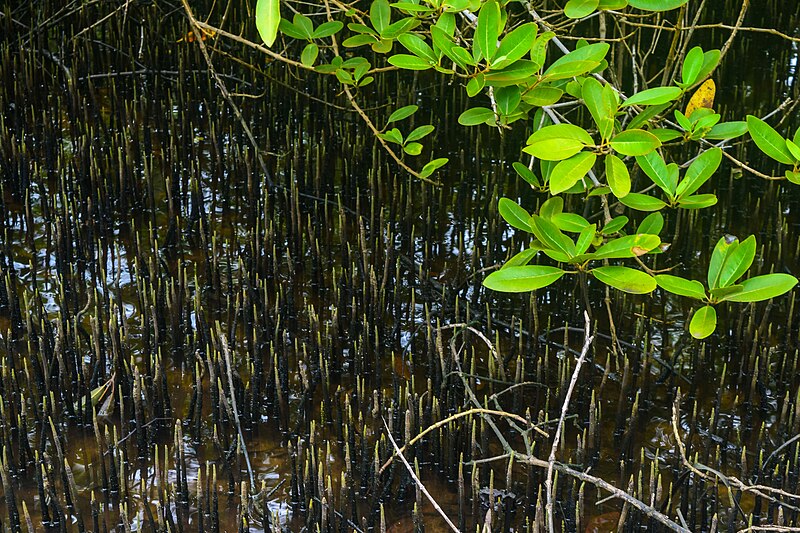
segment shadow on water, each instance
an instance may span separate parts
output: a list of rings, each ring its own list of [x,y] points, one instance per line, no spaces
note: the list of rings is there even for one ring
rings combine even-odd
[[[335,85],[313,76],[300,83],[293,72],[222,40],[208,39],[221,75],[235,93],[254,135],[267,148],[265,177],[237,118],[219,95],[177,4],[133,2],[115,7],[99,2],[45,2],[3,7],[0,49],[0,269],[0,330],[3,505],[0,532],[31,524],[34,531],[252,531],[275,530],[444,531],[444,525],[397,460],[380,472],[393,452],[384,423],[399,444],[471,405],[465,382],[486,408],[509,410],[552,433],[582,338],[582,297],[568,282],[515,298],[486,292],[480,284],[485,273],[521,247],[495,211],[497,196],[521,197],[531,208],[542,201],[510,176],[522,136],[500,138],[494,130],[456,128],[443,119],[466,105],[461,94],[428,77],[389,74],[364,98],[376,105],[397,94],[397,106],[417,102],[441,124],[435,142],[453,161],[437,188],[415,182],[396,170],[344,105]],[[595,312],[599,334],[574,396],[560,458],[629,491],[658,510],[680,510],[693,531],[740,527],[748,521],[797,525],[797,508],[779,509],[766,498],[733,492],[689,475],[681,464],[669,417],[678,387],[684,392],[681,423],[690,458],[728,475],[798,493],[800,417],[796,299],[722,311],[719,332],[702,345],[685,334],[686,303],[657,292],[651,297],[621,296],[610,303],[621,343],[612,347],[605,311]],[[463,531],[485,524],[489,508],[494,530],[538,530],[542,519],[544,472],[505,454],[484,418],[470,416],[448,422],[405,453],[427,487]],[[674,254],[685,273],[703,273],[708,252],[721,235],[759,233],[761,263],[800,273],[800,195],[796,187],[761,182],[725,166],[715,184],[721,202],[711,210],[667,214]],[[726,119],[765,113],[791,97],[783,128],[797,128],[797,45],[771,34],[743,32],[718,73],[719,105]],[[625,531],[658,530],[652,520],[564,476],[558,484],[558,510],[567,530],[608,531],[626,514]],[[776,28],[797,37],[798,13],[774,1],[749,14],[744,25]],[[506,423],[512,444],[546,457],[551,438]],[[245,4],[227,9],[228,27],[252,28]],[[722,46],[729,29],[697,30],[703,47]],[[739,8],[728,2],[707,7],[708,21],[728,20]],[[739,158],[769,169],[747,142],[732,148]],[[603,290],[590,285],[590,303],[603,310]],[[251,69],[231,60],[234,56],[253,61]]]

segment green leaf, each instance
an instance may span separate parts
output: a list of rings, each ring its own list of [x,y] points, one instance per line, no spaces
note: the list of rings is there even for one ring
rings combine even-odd
[[[680,111],[676,109],[674,112],[675,117],[680,127],[686,131],[690,131],[693,129],[693,125],[691,121]]]
[[[520,103],[521,99],[520,90],[518,86],[512,85],[513,86],[503,87],[495,91],[495,99],[497,107],[501,114],[506,115],[510,115],[516,110]]]
[[[403,143],[403,137],[399,129],[393,128],[381,134],[381,138],[390,142],[402,145]]]
[[[637,229],[638,233],[644,233],[656,235],[660,234],[661,230],[663,229],[664,223],[663,215],[659,212],[654,212],[644,218],[639,225]]]
[[[738,238],[730,241],[725,237],[722,237],[717,243],[713,251],[709,265],[707,277],[708,285],[709,289],[713,290],[719,287],[718,281],[722,267],[728,254],[732,248],[738,247]]]
[[[617,198],[622,198],[629,194],[631,189],[631,181],[629,172],[624,162],[619,158],[612,154],[608,154],[605,159],[606,179],[612,191]]]
[[[280,13],[280,0],[257,0],[255,12],[256,25],[261,38],[268,48],[272,46],[277,37],[278,28],[281,20]]]
[[[703,58],[703,64],[697,77],[697,80],[704,80],[716,67],[718,65],[721,58],[721,50],[711,50],[704,53]]]
[[[609,49],[610,45],[607,43],[595,43],[575,50],[563,56],[557,60],[544,72],[543,76],[550,80],[555,80],[571,78],[591,71],[595,68],[600,65]]]
[[[429,162],[420,170],[419,174],[424,178],[426,178],[433,174],[436,170],[445,165],[449,160],[448,158],[438,158]]]
[[[478,73],[468,81],[466,88],[467,94],[469,97],[473,97],[479,93],[483,88],[485,84],[485,77],[483,73]]]
[[[627,127],[630,129],[640,129],[651,121],[656,119],[661,113],[669,107],[669,104],[664,104],[660,105],[654,105],[646,107],[631,120]]]
[[[464,126],[472,126],[486,123],[488,121],[495,122],[495,114],[491,109],[480,107],[472,108],[465,111],[458,117],[458,123]]]
[[[420,154],[423,147],[421,143],[415,142],[407,142],[403,147],[403,151],[411,155],[416,156]]]
[[[719,201],[715,194],[702,194],[698,195],[683,196],[678,201],[679,207],[690,210],[706,208],[715,205]]]
[[[426,70],[432,68],[432,66],[430,62],[415,55],[405,54],[395,54],[397,55],[390,56],[387,61],[392,65],[402,69],[413,70]]]
[[[524,93],[522,99],[528,104],[535,107],[542,107],[554,104],[560,100],[564,92],[559,88],[544,84],[542,84]]]
[[[301,63],[307,66],[313,66],[318,56],[319,50],[318,46],[313,43],[308,43],[304,48],[301,54]]]
[[[689,280],[676,276],[665,274],[660,274],[655,276],[656,284],[666,291],[677,295],[703,300],[706,298],[705,288],[699,281],[693,280]]]
[[[671,198],[675,196],[675,190],[677,186],[677,182],[672,180],[666,164],[661,156],[658,152],[654,151],[645,155],[636,157],[637,163],[647,176]]]
[[[532,230],[537,239],[541,241],[546,246],[551,249],[560,251],[569,258],[576,256],[576,250],[574,242],[564,234],[550,221],[538,215],[532,215],[529,222]]]
[[[551,197],[542,204],[539,209],[539,216],[545,219],[550,220],[558,214],[563,212],[564,201],[562,197]]]
[[[536,23],[530,22],[521,25],[510,32],[503,38],[496,52],[492,65],[492,69],[502,69],[520,59],[530,52],[536,39],[538,27]]]
[[[704,60],[704,54],[702,48],[698,46],[694,46],[686,55],[682,68],[682,80],[684,85],[689,86],[693,85],[698,80],[698,76],[702,68]]]
[[[580,233],[588,226],[592,225],[584,218],[578,214],[562,212],[552,216],[551,220],[557,227],[563,231],[575,233]]]
[[[329,21],[322,24],[315,29],[313,33],[313,39],[320,39],[328,37],[333,35],[340,31],[343,27],[343,23],[340,21]]]
[[[406,142],[417,141],[425,137],[434,131],[435,127],[432,125],[423,125],[414,129],[406,138]]]
[[[658,247],[661,243],[660,239],[657,235],[647,234],[637,234],[616,238],[599,247],[593,254],[593,259],[617,259],[637,257],[644,255]]]
[[[644,272],[627,267],[619,266],[603,266],[591,270],[592,275],[600,281],[612,287],[627,293],[636,294],[644,294],[652,292],[656,287],[656,282],[654,278]]]
[[[598,8],[604,10],[619,10],[624,8],[628,6],[628,0],[600,0]]]
[[[541,183],[535,174],[526,166],[519,162],[515,162],[511,165],[520,177],[521,177],[529,184],[533,187],[540,187]]]
[[[415,113],[418,109],[418,105],[407,105],[396,110],[390,115],[387,121],[387,124],[403,120],[409,117]]]
[[[624,216],[617,216],[606,223],[603,227],[601,231],[604,235],[611,235],[616,233],[624,227],[629,221],[628,217]]]
[[[517,266],[523,266],[530,262],[530,261],[542,248],[533,244],[531,247],[524,249],[505,262],[501,268],[501,270]]]
[[[529,233],[532,232],[529,222],[531,215],[514,201],[504,197],[498,201],[498,211],[505,221],[511,226]]]
[[[388,25],[384,30],[380,32],[381,38],[390,41],[397,38],[401,35],[414,29],[420,24],[420,21],[414,17],[408,17]]]
[[[580,152],[585,146],[593,145],[593,140],[587,131],[572,124],[563,123],[544,127],[533,133],[529,138],[523,151],[540,159],[548,161],[560,161],[568,158]]]
[[[740,291],[720,299],[725,301],[744,302],[754,302],[761,301],[780,296],[791,290],[797,284],[798,280],[793,276],[781,273],[775,273],[758,276],[745,280],[739,285],[744,288]]]
[[[564,8],[564,13],[568,18],[575,19],[580,19],[594,12],[598,8],[599,0],[569,0]]]
[[[758,147],[767,155],[778,162],[789,165],[795,163],[792,155],[786,146],[785,139],[775,130],[764,121],[752,115],[748,115],[747,120],[748,130],[752,138]]]
[[[711,335],[716,328],[717,318],[715,309],[712,306],[708,305],[697,310],[692,317],[689,328],[691,336],[698,339],[703,339]]]
[[[438,58],[431,47],[420,37],[411,33],[406,33],[399,36],[397,40],[411,53],[434,64],[438,63]]]
[[[713,140],[729,140],[740,136],[748,131],[747,123],[744,121],[732,121],[717,124],[711,128],[705,136],[706,139]]]
[[[357,34],[359,35],[354,35],[346,39],[342,42],[342,46],[349,48],[354,48],[359,46],[370,45],[377,43],[377,38],[369,34]]]
[[[589,224],[582,229],[577,240],[576,245],[576,252],[579,254],[585,254],[589,248],[595,237],[596,233],[596,228],[595,224]]]
[[[637,193],[630,193],[619,200],[623,205],[641,211],[657,211],[663,209],[667,204],[660,199],[643,194]]]
[[[668,128],[654,128],[649,130],[652,134],[656,136],[662,144],[669,142],[682,137],[681,133],[675,130]]]
[[[391,8],[388,0],[374,0],[370,7],[369,15],[371,24],[380,35],[389,25],[391,21]]]
[[[633,95],[622,104],[622,107],[634,105],[661,105],[675,100],[682,94],[682,90],[677,87],[658,87],[641,91]]]
[[[302,29],[287,20],[282,18],[279,24],[279,31],[285,35],[292,38],[297,39],[303,40],[307,38]]]
[[[687,3],[689,0],[628,0],[628,4],[632,7],[647,11],[666,11],[675,9]]]
[[[313,39],[314,29],[313,23],[310,18],[300,13],[296,13],[293,18],[293,22],[295,27],[302,33],[304,39],[309,40]]]
[[[530,52],[530,57],[533,63],[537,65],[537,72],[544,64],[546,59],[547,47],[550,40],[555,37],[555,32],[549,31],[540,35],[536,40]]]
[[[555,166],[550,176],[550,190],[551,194],[556,195],[571,188],[576,183],[584,177],[593,166],[596,160],[596,154],[589,152],[579,152],[571,157],[560,162]]]
[[[750,268],[755,257],[756,247],[756,243],[755,236],[751,235],[728,253],[726,255],[725,260],[722,265],[719,276],[717,286],[723,288],[733,284]]]
[[[636,156],[645,155],[660,147],[662,143],[652,133],[639,129],[630,129],[622,132],[611,139],[610,144],[613,149],[621,154],[629,156]]]
[[[687,170],[683,180],[677,185],[676,194],[678,198],[693,194],[697,190],[709,179],[718,168],[721,162],[722,152],[720,148],[713,148],[704,152],[694,160]]]
[[[793,140],[785,139],[787,149],[788,149],[795,161],[800,161],[800,148]]]
[[[519,60],[508,66],[500,70],[493,70],[485,74],[486,83],[496,87],[500,87],[512,84],[517,84],[528,81],[534,76],[538,69],[537,65],[530,60]]]
[[[555,282],[565,274],[565,271],[556,267],[548,266],[529,265],[505,268],[492,273],[484,280],[483,285],[489,289],[501,292],[528,292],[545,287]]]
[[[589,110],[597,126],[602,139],[607,141],[613,134],[615,117],[617,110],[616,99],[610,87],[601,85],[598,81],[593,78],[587,78],[583,84],[582,89],[582,99]]]
[[[497,42],[500,31],[500,24],[501,16],[499,4],[494,0],[490,0],[481,6],[478,16],[477,25],[473,42],[473,54],[476,59],[483,57],[488,64],[494,56],[497,48]]]

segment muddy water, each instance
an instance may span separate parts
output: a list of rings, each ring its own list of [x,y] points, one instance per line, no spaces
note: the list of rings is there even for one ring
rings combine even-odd
[[[521,245],[496,214],[496,196],[520,197],[532,207],[541,200],[515,182],[505,160],[514,161],[521,138],[441,125],[435,145],[454,161],[437,189],[408,179],[387,161],[352,112],[344,111],[335,86],[313,78],[301,85],[294,74],[221,41],[209,41],[224,80],[238,95],[243,114],[266,153],[264,172],[237,119],[212,83],[179,9],[144,3],[110,16],[108,5],[44,3],[39,13],[24,5],[6,11],[0,61],[0,148],[2,154],[0,352],[2,357],[3,531],[30,520],[34,530],[257,531],[273,528],[338,530],[439,531],[444,524],[398,462],[377,473],[392,453],[384,423],[399,443],[470,405],[465,382],[483,406],[514,411],[551,431],[581,338],[583,300],[577,287],[561,283],[532,297],[489,294],[479,286],[483,274]],[[742,479],[797,492],[798,474],[798,323],[793,299],[720,313],[720,332],[702,345],[685,335],[686,303],[657,293],[652,297],[619,297],[611,304],[620,346],[600,335],[576,392],[560,458],[630,491],[673,517],[678,509],[693,530],[740,526],[748,521],[794,525],[793,509],[736,492],[732,506],[724,487],[695,479],[680,464],[669,418],[677,387],[684,393],[681,426],[693,460]],[[508,459],[486,421],[473,415],[447,424],[405,454],[444,510],[464,530],[483,524],[492,501],[495,530],[534,530],[541,511],[543,472]],[[758,268],[798,271],[798,188],[759,181],[725,168],[716,183],[720,204],[699,214],[667,214],[675,255],[686,273],[702,273],[708,253],[720,235],[757,233],[763,247]],[[742,118],[745,109],[763,115],[796,93],[796,47],[774,35],[744,32],[719,73],[720,103],[726,119]],[[622,511],[629,531],[657,529],[650,519],[562,476],[557,495],[566,530],[614,528]],[[770,2],[750,14],[745,24],[795,32],[797,14]],[[391,75],[367,99],[432,89],[432,79]],[[417,101],[434,118],[465,106],[464,98],[443,87],[436,101]],[[545,458],[550,440],[506,426],[513,446]],[[590,295],[600,333],[609,333],[601,289],[592,285]],[[697,37],[706,47],[722,45],[728,32],[709,28]],[[766,169],[770,165],[744,144],[734,153]],[[234,25],[250,20],[244,7],[232,5],[226,19]],[[495,356],[477,334],[450,326],[467,323],[498,347]],[[230,61],[226,54],[251,59],[254,70]],[[788,111],[784,129],[798,127],[796,115]],[[708,20],[730,18],[709,6]]]

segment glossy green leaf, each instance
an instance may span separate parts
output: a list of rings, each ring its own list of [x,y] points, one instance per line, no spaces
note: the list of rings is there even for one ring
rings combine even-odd
[[[432,66],[430,62],[415,55],[405,54],[395,54],[397,55],[390,56],[387,61],[392,65],[402,69],[413,70],[426,70],[431,68]]]
[[[619,10],[624,8],[628,6],[628,0],[600,0],[598,8],[604,10]]]
[[[429,162],[423,166],[419,173],[424,178],[426,178],[433,174],[434,172],[446,164],[450,160],[447,158],[438,158]]]
[[[537,65],[537,70],[541,69],[546,60],[547,48],[549,41],[555,37],[555,32],[549,31],[538,36],[530,52],[530,57],[532,62]]]
[[[678,206],[684,209],[689,209],[689,210],[706,208],[715,205],[719,201],[715,194],[701,194],[697,195],[682,196],[678,201]]]
[[[628,217],[624,216],[617,216],[605,224],[601,230],[604,235],[611,235],[616,233],[624,227],[629,221]]]
[[[540,159],[551,161],[560,161],[568,158],[578,153],[586,146],[593,145],[593,140],[586,130],[574,125],[564,123],[547,126],[534,132],[529,138],[523,151]]]
[[[536,254],[541,251],[541,246],[533,245],[524,249],[505,262],[501,268],[501,270],[517,266],[522,266],[527,265]]]
[[[391,19],[391,8],[388,0],[373,0],[369,12],[370,21],[377,32],[381,33],[390,25]]]
[[[390,115],[387,121],[387,124],[403,120],[409,117],[415,113],[418,109],[418,105],[407,105],[396,110]]]
[[[403,151],[411,155],[415,156],[419,155],[422,151],[423,145],[417,142],[407,142],[403,147]]]
[[[693,161],[687,170],[683,179],[678,185],[676,190],[676,194],[679,198],[693,194],[697,190],[708,180],[719,167],[722,156],[722,151],[718,148],[713,148],[704,152]]]
[[[549,248],[562,252],[566,257],[574,257],[576,254],[576,249],[573,241],[559,230],[557,226],[550,221],[538,215],[533,215],[530,219],[529,223],[536,238]]]
[[[638,233],[644,233],[656,235],[660,234],[661,230],[663,229],[664,223],[663,215],[659,212],[654,212],[644,218],[639,225],[637,229]]]
[[[793,140],[786,139],[785,142],[787,148],[792,156],[796,161],[800,161],[800,148]]]
[[[536,39],[538,26],[533,22],[520,25],[505,36],[500,43],[492,63],[492,69],[502,69],[520,59],[530,52]]]
[[[652,292],[656,287],[656,282],[653,277],[644,272],[627,267],[619,266],[602,266],[594,269],[590,271],[595,278],[608,285],[621,291],[633,294],[644,294]]]
[[[498,205],[498,210],[500,214],[507,223],[513,227],[531,233],[531,227],[529,223],[531,215],[514,201],[504,197],[499,200]]]
[[[500,31],[499,27],[501,16],[499,4],[494,0],[490,0],[483,4],[478,14],[478,19],[473,42],[473,54],[476,59],[483,58],[489,63],[494,56],[497,48],[497,42]]]
[[[532,89],[527,91],[523,95],[523,101],[532,106],[537,107],[542,107],[552,105],[559,101],[564,93],[560,88],[550,86],[546,84],[542,84]]]
[[[636,156],[645,155],[660,147],[662,143],[653,134],[647,131],[639,129],[630,129],[617,134],[610,142],[611,147],[616,151],[621,154],[629,156]]]
[[[599,0],[569,0],[564,8],[564,13],[568,18],[575,19],[583,18],[592,13],[598,8]]]
[[[662,157],[656,150],[646,155],[636,157],[637,164],[650,179],[670,197],[674,197],[677,185],[677,181],[673,180]]]
[[[743,241],[734,249],[727,253],[719,274],[717,287],[726,287],[735,283],[750,267],[754,261],[756,249],[756,237],[752,235]]]
[[[675,9],[680,7],[688,2],[688,0],[628,0],[629,6],[646,11],[666,11]]]
[[[335,34],[340,31],[343,27],[343,23],[340,21],[329,21],[319,25],[313,32],[313,38],[318,39],[329,37]]]
[[[508,66],[500,70],[493,70],[486,73],[485,76],[486,84],[498,87],[526,82],[533,78],[539,67],[530,60],[519,60]]]
[[[613,94],[613,90],[608,86],[601,85],[598,81],[593,78],[587,78],[583,84],[581,96],[590,112],[597,126],[602,139],[607,140],[613,135],[615,117],[617,110],[616,99]]]
[[[257,29],[262,40],[268,48],[272,46],[277,37],[277,34],[281,19],[280,14],[280,0],[257,0],[255,11],[255,16]]]
[[[693,129],[693,125],[691,121],[680,111],[676,109],[674,113],[676,120],[681,128],[687,131],[691,131]]]
[[[388,25],[384,30],[380,31],[380,34],[383,39],[390,40],[396,39],[401,35],[412,30],[418,26],[420,22],[416,17],[408,17],[403,19],[402,19]]]
[[[619,200],[622,204],[634,209],[641,211],[657,211],[663,209],[667,204],[663,201],[657,198],[643,194],[637,193],[630,193]]]
[[[406,33],[399,36],[397,40],[411,53],[431,63],[438,63],[438,58],[431,47],[420,37],[411,33]]]
[[[656,121],[659,115],[670,106],[669,104],[664,104],[660,105],[652,105],[646,107],[631,120],[627,127],[630,129],[642,129],[642,127],[647,125],[652,121]]]
[[[304,48],[301,54],[301,63],[307,66],[313,66],[318,56],[319,50],[318,46],[314,43],[308,43]]]
[[[551,197],[542,204],[539,209],[539,216],[548,220],[550,220],[558,214],[563,212],[564,201],[562,197]]]
[[[739,302],[754,302],[761,301],[780,296],[788,292],[796,285],[798,281],[795,277],[788,274],[778,273],[757,276],[743,281],[739,284],[744,288],[742,290],[721,299],[721,300]]]
[[[677,295],[703,300],[706,298],[705,288],[699,281],[693,280],[688,280],[677,276],[665,274],[660,274],[655,276],[656,284],[666,291]]]
[[[562,212],[552,216],[551,220],[557,227],[563,231],[574,233],[579,233],[588,226],[592,225],[585,218],[575,213],[570,213]]]
[[[556,195],[569,189],[585,176],[592,168],[596,160],[596,154],[589,152],[580,152],[558,163],[553,170],[550,176],[550,190],[551,194]]]
[[[529,184],[534,187],[540,187],[541,183],[537,176],[526,166],[519,162],[514,162],[512,166],[519,176],[525,180]]]
[[[622,198],[629,194],[631,189],[631,181],[629,172],[624,162],[619,158],[613,154],[608,154],[605,159],[606,180],[612,191],[617,198]]]
[[[730,240],[725,237],[721,237],[717,243],[713,251],[709,265],[707,279],[709,289],[715,289],[719,287],[718,281],[722,267],[728,254],[738,246],[738,239]]]
[[[708,131],[704,137],[705,139],[714,140],[727,140],[735,138],[745,134],[748,130],[747,123],[744,121],[732,121],[717,124]]]
[[[486,123],[486,121],[490,121],[494,122],[495,118],[494,112],[490,109],[481,107],[475,107],[477,108],[472,108],[465,111],[459,116],[458,120],[459,124],[466,126],[472,126]]]
[[[682,82],[687,86],[691,86],[698,80],[698,76],[702,68],[704,60],[704,53],[701,47],[695,45],[686,55],[682,68]]]
[[[473,97],[481,91],[485,85],[485,79],[484,74],[478,73],[468,81],[466,88],[467,94],[469,97]]]
[[[721,57],[721,50],[711,50],[703,53],[703,64],[697,77],[698,81],[706,78],[719,64]]]
[[[792,155],[786,146],[785,140],[780,134],[764,121],[752,115],[748,115],[747,120],[748,130],[753,140],[760,149],[767,155],[773,159],[781,163],[790,165],[794,163]]]
[[[307,39],[307,37],[302,29],[293,23],[287,20],[282,18],[279,24],[279,31],[285,35],[294,39],[301,39],[299,40]]]
[[[432,125],[421,125],[410,132],[406,138],[406,142],[417,141],[425,137],[434,131],[435,127]]]
[[[589,248],[594,239],[596,235],[596,224],[587,224],[581,231],[577,239],[576,244],[576,252],[579,254],[585,254]]]
[[[694,338],[703,339],[711,335],[716,328],[717,318],[715,309],[712,306],[708,305],[697,310],[692,317],[689,328],[690,333]]]
[[[654,128],[649,131],[658,138],[661,143],[664,144],[682,137],[682,133],[678,131],[674,130],[670,128]]]
[[[674,101],[683,93],[679,87],[655,87],[657,88],[648,89],[641,91],[633,95],[622,103],[622,107],[634,105],[659,105]]]
[[[594,253],[594,259],[616,259],[638,257],[644,255],[656,248],[661,244],[661,240],[657,235],[647,234],[637,234],[616,238],[599,247]]]
[[[504,115],[510,115],[516,110],[520,103],[521,99],[519,86],[513,85],[511,86],[499,88],[495,92],[495,101],[499,112]]]
[[[528,292],[545,287],[555,282],[565,274],[564,270],[550,266],[528,265],[526,266],[516,266],[502,269],[492,273],[484,280],[483,285],[489,289],[501,292],[509,292],[513,293],[522,292]]]
[[[595,43],[577,49],[563,56],[557,60],[544,72],[543,76],[551,80],[565,79],[581,75],[591,71],[601,63],[609,49],[610,45],[607,43]]]

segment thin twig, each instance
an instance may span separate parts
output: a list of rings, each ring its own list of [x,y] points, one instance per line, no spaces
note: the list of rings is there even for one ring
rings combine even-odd
[[[590,334],[590,320],[588,312],[584,311],[585,325],[585,339],[584,344],[575,366],[562,406],[561,413],[552,444],[548,461],[547,475],[545,483],[547,500],[546,507],[546,511],[548,522],[548,532],[554,533],[553,490],[553,474],[556,458],[557,451],[560,441],[560,437],[568,410],[572,394],[578,379],[581,368],[590,347],[595,337]]]

